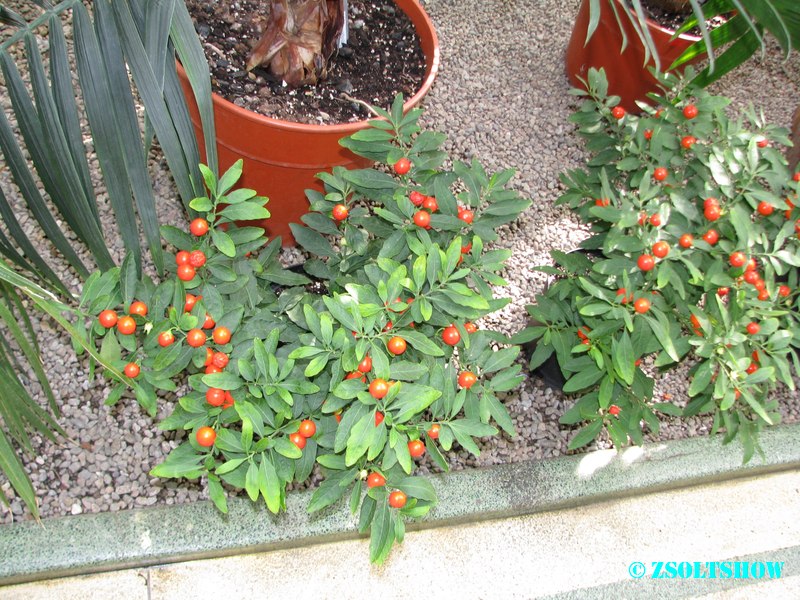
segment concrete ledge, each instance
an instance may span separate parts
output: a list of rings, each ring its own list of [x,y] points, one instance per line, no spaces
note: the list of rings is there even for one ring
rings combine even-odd
[[[276,517],[245,499],[230,499],[228,515],[219,514],[210,502],[50,519],[42,523],[24,522],[0,527],[0,585],[73,575],[316,544],[360,537],[348,509],[340,504],[312,517],[305,512],[311,493],[290,493],[287,499],[288,512]],[[756,458],[747,465],[741,465],[741,450],[737,444],[722,446],[718,438],[700,438],[655,444],[618,453],[613,450],[458,472],[431,477],[441,502],[427,518],[408,525],[412,530],[569,508],[619,498],[781,471],[800,467],[800,425],[773,427],[760,435],[766,461]]]

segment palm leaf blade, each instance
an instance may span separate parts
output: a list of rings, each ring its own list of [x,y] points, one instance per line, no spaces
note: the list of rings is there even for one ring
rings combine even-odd
[[[27,260],[21,263],[13,258],[14,262],[38,275],[42,278],[50,282],[63,293],[69,293],[59,278],[35,248],[22,228],[4,194],[0,188],[0,215],[9,232],[24,254],[33,264],[32,266]],[[10,254],[3,252],[8,256]]]
[[[29,208],[47,237],[82,278],[88,276],[88,270],[83,262],[77,254],[50,212],[29,171],[27,163],[15,139],[9,123],[4,112],[0,111],[0,149],[19,189]]]
[[[36,497],[31,483],[14,449],[10,444],[2,430],[0,428],[0,469],[8,479],[15,492],[22,500],[30,510],[35,519],[39,520],[39,512]]]
[[[123,49],[147,113],[158,138],[184,204],[187,205],[195,195],[189,168],[177,133],[162,92],[148,59],[141,40],[136,33],[136,26],[128,4],[116,1],[112,6]]]
[[[173,17],[171,29],[171,39],[192,88],[198,108],[204,136],[206,163],[213,173],[218,174],[218,166],[214,114],[210,79],[207,62],[193,25],[191,18],[184,3],[178,2]],[[199,158],[192,164],[196,166],[199,162]]]
[[[68,56],[66,41],[61,23],[58,17],[54,16],[50,19],[48,37],[51,68],[50,72],[54,99],[62,128],[72,156],[81,158],[74,161],[75,166],[86,197],[91,198],[95,195],[88,166],[85,157],[86,150],[84,146],[75,96],[75,92],[72,86],[71,69]],[[98,220],[99,218],[94,201],[88,204]]]
[[[45,76],[42,60],[32,34],[25,38],[31,82],[42,132],[46,137],[46,150],[50,160],[49,168],[53,171],[62,190],[62,215],[87,245],[102,269],[110,268],[113,263],[103,236],[93,197],[86,194],[75,166],[77,162],[86,160],[85,153],[74,155],[70,152],[70,147],[66,141],[64,128],[60,122],[53,97]]]

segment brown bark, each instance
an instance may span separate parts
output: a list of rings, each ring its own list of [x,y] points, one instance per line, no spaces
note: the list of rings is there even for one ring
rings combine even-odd
[[[248,71],[261,65],[292,87],[315,83],[327,76],[327,62],[335,50],[345,19],[344,0],[272,0],[269,19],[262,35],[251,52],[247,65]]]

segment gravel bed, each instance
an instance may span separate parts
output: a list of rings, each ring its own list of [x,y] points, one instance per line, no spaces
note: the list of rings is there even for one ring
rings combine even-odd
[[[514,301],[481,325],[512,333],[525,326],[525,306],[543,286],[545,277],[532,271],[531,266],[549,262],[549,249],[570,250],[585,235],[568,211],[552,206],[559,193],[558,172],[580,165],[584,151],[567,118],[576,104],[568,92],[563,56],[579,0],[520,0],[516,2],[464,0],[425,0],[425,4],[437,28],[441,43],[442,61],[440,76],[426,100],[425,124],[449,135],[448,150],[460,159],[479,158],[489,171],[512,167],[519,171],[512,184],[534,204],[519,220],[502,231],[498,245],[515,251],[505,275],[510,285],[504,292]],[[86,359],[75,357],[68,338],[52,323],[43,319],[34,325],[42,335],[43,359],[63,411],[62,424],[70,439],[60,445],[35,437],[36,458],[24,458],[40,500],[41,514],[45,517],[189,502],[206,496],[198,482],[153,479],[146,473],[180,442],[183,434],[161,433],[130,397],[111,409],[102,405],[107,391],[102,380],[88,381]],[[565,455],[572,430],[559,425],[558,418],[571,405],[571,399],[528,376],[519,388],[504,398],[519,433],[514,439],[505,434],[483,441],[479,459],[465,453],[450,456],[454,469]],[[716,86],[713,91],[733,97],[735,107],[756,100],[769,121],[788,125],[800,91],[800,61],[796,54],[785,64],[778,52],[770,52],[764,61],[752,61]],[[162,223],[185,224],[183,212],[163,161],[155,152],[151,160]],[[671,439],[706,434],[709,428],[709,419],[694,418],[686,420],[665,419],[657,439]],[[679,370],[657,381],[656,394],[685,403],[685,372]],[[12,495],[8,483],[2,480],[0,487],[11,499],[11,509],[0,508],[0,522],[31,518],[19,500]],[[777,391],[784,422],[800,421],[796,394],[784,389]],[[108,228],[106,232],[114,258],[121,258],[121,244],[114,232],[104,190],[97,191]],[[0,185],[8,197],[16,198],[2,163]],[[169,414],[175,395],[160,402],[159,419]],[[18,210],[25,230],[37,230],[22,206]],[[67,268],[56,259],[53,264],[64,274]],[[66,276],[77,291],[79,283],[74,276]],[[5,111],[9,99],[5,93],[0,98]],[[286,255],[293,262],[297,253]]]

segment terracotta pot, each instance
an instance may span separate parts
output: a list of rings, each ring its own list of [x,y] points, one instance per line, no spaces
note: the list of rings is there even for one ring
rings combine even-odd
[[[645,50],[631,21],[637,19],[636,15],[624,7],[620,0],[616,0],[619,8],[621,27],[607,0],[600,0],[601,14],[598,26],[588,44],[584,45],[589,24],[589,0],[582,1],[566,52],[566,68],[571,84],[577,87],[584,87],[577,77],[586,78],[590,67],[604,68],[609,84],[609,94],[621,96],[621,105],[629,112],[641,112],[635,103],[638,99],[646,102],[648,93],[661,91],[656,81],[647,68],[655,63],[652,59],[644,66]],[[648,19],[648,28],[659,53],[662,69],[666,68],[692,44],[700,38],[683,34],[675,39],[671,39],[674,31],[662,27]],[[624,30],[629,44],[621,53],[623,38],[620,27]],[[623,13],[628,12],[629,19]]]
[[[305,194],[306,188],[322,191],[323,185],[314,177],[318,172],[331,170],[335,165],[354,169],[368,167],[372,162],[353,154],[339,145],[338,140],[368,126],[366,121],[335,125],[314,125],[294,123],[264,116],[237,106],[214,93],[213,100],[220,169],[221,173],[241,157],[244,161],[243,174],[240,184],[270,198],[267,205],[272,218],[256,224],[265,228],[270,239],[280,235],[284,246],[295,245],[288,223],[298,222],[309,206]],[[426,62],[425,78],[419,91],[405,103],[406,111],[418,104],[430,88],[439,68],[439,44],[432,22],[417,0],[395,0],[397,5],[410,19],[415,27]],[[204,161],[203,137],[198,110],[182,67],[178,65],[178,72],[185,95],[188,99],[189,110]]]

